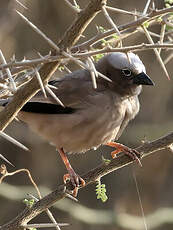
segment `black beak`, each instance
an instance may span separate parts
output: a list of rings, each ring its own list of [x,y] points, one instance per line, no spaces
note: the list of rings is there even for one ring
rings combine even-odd
[[[133,83],[139,85],[156,85],[154,83],[148,75],[143,72],[137,75],[133,78]]]

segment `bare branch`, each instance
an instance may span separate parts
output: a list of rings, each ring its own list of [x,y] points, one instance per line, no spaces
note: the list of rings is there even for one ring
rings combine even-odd
[[[56,223],[58,224],[52,223],[46,223],[42,224],[33,224],[23,225],[22,227],[29,229],[36,228],[49,228],[60,227],[69,226],[69,224],[67,223]]]
[[[133,12],[131,12],[117,8],[112,7],[108,6],[105,6],[106,9],[114,12],[121,13],[127,15],[138,16],[138,17],[143,15]]]
[[[118,30],[121,32],[122,31],[127,33],[127,32],[131,33],[135,31],[137,27],[140,27],[143,23],[148,22],[149,24],[153,24],[152,23],[155,19],[156,18],[162,15],[164,15],[173,12],[173,7],[169,7],[171,8],[167,8],[158,10],[152,10],[151,12],[144,16],[142,16],[136,20],[133,21],[123,25],[118,26]],[[72,51],[85,50],[89,48],[89,47],[98,42],[102,39],[109,37],[116,32],[115,29],[111,29],[101,34],[99,34],[95,36],[87,41],[79,45],[73,47]],[[121,33],[122,35],[124,34],[122,33]]]
[[[43,198],[33,205],[33,207],[29,208],[25,208],[18,216],[8,223],[2,226],[1,225],[1,230],[12,230],[16,229],[17,230],[21,229],[21,225],[26,225],[29,221],[44,211],[56,202],[61,199],[67,196],[64,189],[64,185],[60,185],[57,189]],[[121,154],[120,156],[110,161],[109,165],[104,163],[94,169],[90,170],[87,174],[82,175],[82,177],[85,181],[87,186],[92,183],[93,183],[99,178],[121,168],[133,163],[133,160],[126,155]],[[138,151],[142,154],[142,158],[147,156],[150,154],[163,149],[169,149],[169,147],[173,142],[173,132],[169,134],[154,141],[145,143],[145,144],[137,148]],[[67,183],[69,184],[66,184],[68,190],[74,189],[71,183]],[[83,188],[85,187],[80,187]]]
[[[162,23],[160,35],[160,39],[159,43],[162,44],[163,44],[164,39],[165,35],[166,25],[165,22],[163,25]],[[161,52],[161,48],[158,49],[159,55]]]
[[[91,21],[96,15],[100,10],[103,3],[106,3],[106,0],[93,0],[91,1],[90,1],[87,7],[79,14],[78,14],[76,19],[65,33],[61,41],[59,42],[58,47],[61,49],[66,50],[67,48],[71,48],[77,41],[80,37],[83,32]],[[0,112],[0,130],[3,130],[14,118],[23,105],[29,100],[37,93],[40,88],[39,84],[36,79],[33,78],[33,79],[22,88],[19,89],[15,94],[11,102],[6,106],[2,112]],[[61,62],[55,62],[53,63],[47,63],[43,65],[39,72],[42,80],[45,85],[52,75],[56,70],[60,63]]]
[[[79,13],[80,11],[80,9],[75,6],[72,5],[69,0],[64,0],[67,5],[76,13]]]
[[[109,15],[107,11],[105,6],[102,6],[102,10],[104,15],[108,21],[112,26],[116,32],[117,34],[120,38],[120,44],[122,48],[122,43],[120,31],[119,32],[118,28]]]
[[[154,50],[154,51],[159,62],[162,68],[165,73],[165,74],[170,81],[170,78],[166,68],[164,64],[158,51],[155,47]],[[154,44],[154,43],[149,33],[148,32],[147,28],[144,26],[142,26],[143,29],[149,42],[152,44]]]
[[[8,172],[5,165],[1,165],[0,169],[2,176],[0,179],[0,184],[1,184],[4,178],[8,176],[12,176],[19,173],[23,172],[27,173],[27,174],[29,178],[29,179],[36,190],[40,198],[41,196],[40,192],[38,188],[38,187],[35,182],[31,175],[30,171],[27,169],[21,169],[14,171],[10,173]]]
[[[13,78],[9,69],[8,67],[6,70],[6,71],[10,81],[13,92],[15,92],[17,89]],[[0,51],[0,58],[3,64],[7,64],[4,56],[1,50]]]
[[[28,10],[28,8],[22,3],[18,0],[15,0],[16,2],[26,10]]]
[[[143,11],[143,15],[145,15],[147,12],[149,7],[152,0],[147,0],[147,2]]]
[[[157,48],[166,49],[173,49],[173,44],[143,44],[145,43],[138,45],[130,46],[119,48],[112,48],[108,47],[103,49],[99,49],[97,50],[91,51],[84,53],[80,53],[74,54],[75,57],[84,58],[82,57],[94,56],[98,54],[101,54],[113,52],[122,52],[137,51],[141,51],[153,49]]]

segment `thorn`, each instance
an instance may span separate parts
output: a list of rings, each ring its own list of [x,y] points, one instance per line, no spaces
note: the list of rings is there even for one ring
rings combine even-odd
[[[63,103],[61,101],[56,95],[48,86],[47,84],[45,87],[45,88],[48,93],[54,98],[57,103],[64,107],[65,107]]]
[[[35,73],[38,81],[41,89],[45,98],[47,98],[47,97],[44,85],[43,86],[43,82],[39,73],[39,72],[35,67]]]
[[[9,164],[14,167],[15,167],[8,159],[7,161],[7,157],[6,159],[1,153],[0,156],[1,160],[2,159]]]
[[[7,140],[11,142],[21,148],[25,150],[25,151],[29,151],[29,149],[25,146],[10,136],[5,133],[1,131],[0,132],[0,136],[1,136]]]
[[[68,193],[66,193],[66,197],[67,197],[76,202],[78,202],[78,199]]]

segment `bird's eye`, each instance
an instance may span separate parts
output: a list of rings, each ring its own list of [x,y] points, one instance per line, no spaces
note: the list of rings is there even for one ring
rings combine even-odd
[[[132,73],[129,69],[122,69],[122,72],[124,76],[129,77],[133,74]]]

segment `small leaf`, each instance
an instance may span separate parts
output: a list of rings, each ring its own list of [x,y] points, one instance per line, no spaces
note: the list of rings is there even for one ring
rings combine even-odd
[[[146,28],[150,27],[149,26],[149,22],[147,21],[143,23],[143,26]]]
[[[100,31],[102,33],[106,32],[106,29],[105,28],[101,26],[97,26],[98,31]]]
[[[102,156],[102,160],[107,166],[111,161],[111,160],[104,158],[103,154]]]
[[[97,194],[96,198],[99,199],[101,199],[102,202],[106,202],[108,198],[106,194],[106,188],[105,184],[101,184],[101,182],[99,179],[97,182],[96,188],[95,192],[96,190],[96,196]]]
[[[119,36],[117,34],[113,34],[112,37],[115,39],[119,39]]]
[[[106,46],[105,45],[109,43],[104,39],[101,40],[102,45]]]
[[[35,201],[34,199],[29,199],[31,200],[25,199],[24,198],[23,203],[29,208],[30,208],[34,205]]]
[[[59,71],[63,71],[64,70],[64,66],[59,66],[58,69]]]
[[[94,56],[94,60],[97,62],[105,55],[103,54],[98,54]]]

